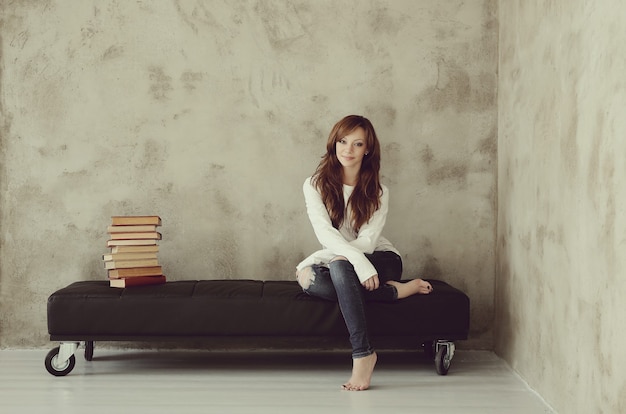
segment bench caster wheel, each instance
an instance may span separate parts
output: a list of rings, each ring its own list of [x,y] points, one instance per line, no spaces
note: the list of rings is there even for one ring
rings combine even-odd
[[[45,359],[45,367],[49,373],[55,376],[65,376],[74,369],[75,363],[75,356],[71,355],[67,360],[63,362],[59,362],[59,358],[60,347],[55,347],[48,353]]]
[[[86,341],[85,343],[85,347],[84,356],[86,361],[92,361],[94,352],[94,341]]]
[[[447,375],[450,365],[450,361],[445,347],[441,347],[435,356],[435,360],[436,370],[439,375]]]
[[[453,342],[443,341],[438,341],[435,346],[436,350],[435,359],[435,364],[436,370],[439,375],[447,375],[455,350],[455,346]]]

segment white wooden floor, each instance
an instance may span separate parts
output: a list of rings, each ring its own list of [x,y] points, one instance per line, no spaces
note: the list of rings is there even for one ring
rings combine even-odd
[[[210,413],[286,413],[295,414],[372,413],[379,414],[412,413],[445,414],[498,413],[553,413],[549,406],[535,393],[500,359],[489,351],[456,351],[448,376],[437,376],[433,364],[420,353],[381,353],[370,390],[362,392],[340,391],[340,384],[349,377],[351,362],[348,353],[259,352],[249,353],[234,352],[101,350],[96,347],[93,361],[87,362],[79,348],[74,370],[65,377],[54,377],[44,369],[44,360],[47,350],[0,350],[0,414],[55,413],[107,414]]]

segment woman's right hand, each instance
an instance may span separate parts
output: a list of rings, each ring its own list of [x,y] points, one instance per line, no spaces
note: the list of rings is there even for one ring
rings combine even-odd
[[[375,275],[366,280],[362,283],[362,285],[366,290],[371,291],[378,289],[380,285],[379,278],[377,274],[375,274]]]

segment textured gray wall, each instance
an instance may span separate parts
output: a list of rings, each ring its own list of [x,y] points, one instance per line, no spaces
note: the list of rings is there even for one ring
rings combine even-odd
[[[620,0],[597,2],[556,0],[552,1],[500,1],[499,157],[498,247],[496,349],[559,413],[626,413],[626,353],[623,348],[626,338],[626,119],[624,112],[626,105],[626,35],[624,23],[626,4]]]
[[[0,347],[49,347],[46,328],[46,297],[56,289],[77,280],[106,278],[101,261],[111,214],[159,214],[163,221],[160,259],[170,280],[197,278],[291,279],[298,260],[318,247],[304,211],[301,183],[316,167],[332,124],[348,113],[364,114],[373,121],[382,143],[384,181],[391,189],[390,217],[384,234],[404,253],[405,277],[441,277],[469,293],[472,301],[472,335],[466,346],[492,347],[495,253],[497,30],[495,0],[433,2],[429,0],[360,1],[153,1],[3,1],[1,82],[2,128],[1,154]]]

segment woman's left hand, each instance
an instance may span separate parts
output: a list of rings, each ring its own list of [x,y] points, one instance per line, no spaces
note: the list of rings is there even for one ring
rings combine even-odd
[[[376,274],[363,282],[362,285],[366,290],[371,291],[375,290],[379,288],[379,278],[377,274]]]

